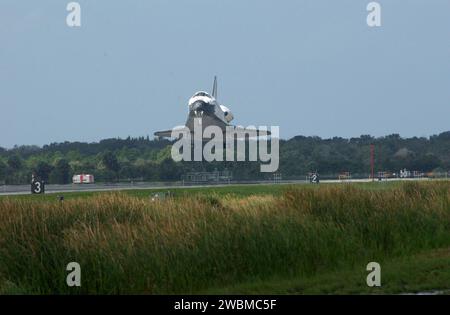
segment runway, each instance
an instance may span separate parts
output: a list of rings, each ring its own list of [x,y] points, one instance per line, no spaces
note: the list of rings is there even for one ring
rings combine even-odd
[[[133,190],[139,190],[152,189],[156,190],[165,189],[190,188],[224,187],[228,186],[251,185],[272,185],[277,184],[281,185],[296,184],[308,184],[312,185],[308,180],[282,180],[278,181],[268,180],[266,181],[232,181],[229,183],[217,183],[195,184],[183,184],[183,182],[145,182],[123,183],[113,183],[109,184],[105,183],[89,184],[68,184],[64,185],[48,184],[45,187],[45,193],[50,194],[76,192],[93,192],[110,191]],[[0,188],[0,196],[17,195],[24,195],[31,194],[31,190],[30,185],[2,185]],[[333,179],[321,180],[320,183],[367,183],[373,181],[370,179],[351,179],[343,180]],[[407,179],[401,179],[396,178],[392,179],[387,179],[382,181],[417,181],[432,180],[427,178]]]

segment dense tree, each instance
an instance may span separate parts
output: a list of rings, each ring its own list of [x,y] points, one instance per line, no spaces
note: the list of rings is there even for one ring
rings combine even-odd
[[[0,159],[0,182],[4,181],[6,176],[7,169],[7,165],[2,161]]]
[[[125,139],[106,139],[96,143],[67,142],[50,144],[41,148],[34,146],[22,146],[11,149],[0,149],[0,179],[4,178],[7,184],[27,183],[33,170],[39,176],[51,183],[69,183],[71,175],[80,173],[93,174],[97,181],[139,181],[180,180],[182,174],[195,171],[231,170],[235,179],[258,179],[271,178],[272,174],[261,174],[259,162],[183,162],[175,163],[171,158],[170,141],[153,141],[143,137],[137,138],[129,137]],[[403,138],[396,134],[378,138],[367,135],[347,139],[336,137],[329,139],[314,137],[297,136],[288,140],[280,140],[280,172],[284,178],[304,178],[308,172],[317,171],[321,174],[335,177],[339,172],[348,171],[357,176],[368,176],[370,169],[370,145],[375,144],[375,161],[376,171],[387,171],[396,172],[404,168],[426,172],[436,170],[450,171],[450,132],[445,132],[428,138],[420,137]]]
[[[180,166],[182,165],[179,163],[175,163],[171,158],[167,158],[162,161],[159,168],[160,178],[162,180],[179,180],[181,175]]]
[[[61,160],[58,160],[55,166],[50,175],[50,180],[52,183],[65,184],[69,183],[71,178],[71,169],[70,165],[68,161],[64,159],[59,159]]]
[[[38,178],[48,182],[50,173],[51,173],[54,168],[53,166],[46,162],[42,161],[40,161],[37,165],[34,171],[35,174]]]
[[[20,156],[19,157],[18,153],[12,155],[8,158],[7,163],[13,170],[18,170],[22,168],[22,160]]]
[[[102,162],[105,167],[110,171],[114,172],[118,172],[120,170],[120,166],[118,161],[116,155],[109,151],[108,151],[104,153],[102,157]]]

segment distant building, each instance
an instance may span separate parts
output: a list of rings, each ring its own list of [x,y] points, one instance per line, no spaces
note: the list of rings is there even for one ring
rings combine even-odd
[[[221,172],[216,170],[215,171],[209,172],[192,172],[184,174],[182,177],[183,184],[194,183],[192,184],[201,183],[229,183],[232,179],[232,172],[227,170]]]
[[[72,179],[74,184],[90,184],[94,183],[94,176],[89,174],[82,174],[78,175],[74,175]]]

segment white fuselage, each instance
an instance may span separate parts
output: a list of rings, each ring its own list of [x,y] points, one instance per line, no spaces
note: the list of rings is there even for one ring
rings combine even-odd
[[[229,109],[225,106],[218,103],[216,99],[206,92],[200,91],[193,95],[189,100],[188,104],[189,112],[194,111],[196,114],[196,116],[202,113],[197,113],[197,107],[196,105],[201,103],[209,105],[214,107],[214,115],[225,123],[230,123],[233,119],[233,115]]]

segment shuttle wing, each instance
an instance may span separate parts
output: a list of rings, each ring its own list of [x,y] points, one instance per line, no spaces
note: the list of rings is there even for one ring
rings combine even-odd
[[[226,136],[237,136],[237,139],[242,139],[248,136],[253,137],[261,137],[270,136],[271,132],[267,130],[252,128],[246,128],[239,126],[232,126],[234,129],[235,134],[230,135],[226,135],[225,132],[225,128],[223,128],[224,134]],[[154,133],[154,137],[155,136],[159,138],[171,138],[172,136],[172,130],[166,130],[164,131],[158,131]],[[227,126],[231,128],[231,125]],[[178,129],[177,127],[175,130]]]
[[[158,131],[154,133],[154,136],[162,138],[170,138],[172,133],[172,130],[166,130],[162,131]]]
[[[271,132],[267,130],[254,128],[245,128],[241,126],[233,126],[233,127],[238,139],[242,139],[248,136],[253,137],[261,137],[270,136]],[[229,136],[231,135],[226,135]]]

